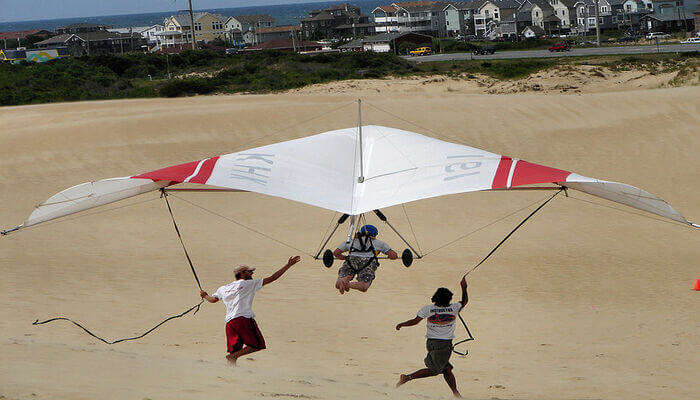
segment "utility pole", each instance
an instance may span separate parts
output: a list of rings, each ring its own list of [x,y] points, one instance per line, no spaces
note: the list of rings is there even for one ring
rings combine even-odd
[[[192,50],[196,50],[196,43],[194,27],[194,21],[192,5],[192,0],[188,0],[189,7],[190,23],[190,30],[192,37]]]
[[[595,23],[596,29],[596,40],[597,46],[600,46],[600,28],[599,7],[599,0],[594,0],[595,6],[595,11],[596,25]]]

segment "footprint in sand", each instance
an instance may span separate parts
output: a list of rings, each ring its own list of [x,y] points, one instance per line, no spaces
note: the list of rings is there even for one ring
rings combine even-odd
[[[299,393],[279,393],[265,392],[261,392],[258,394],[262,397],[283,398],[311,399],[313,399],[316,397],[308,395]]]

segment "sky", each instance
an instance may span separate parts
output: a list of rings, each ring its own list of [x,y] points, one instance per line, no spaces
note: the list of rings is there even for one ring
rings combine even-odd
[[[188,8],[187,0],[0,0],[0,22],[6,22],[32,20],[99,16],[174,11]],[[314,0],[192,0],[194,9],[230,8],[278,4],[303,3],[315,2]]]

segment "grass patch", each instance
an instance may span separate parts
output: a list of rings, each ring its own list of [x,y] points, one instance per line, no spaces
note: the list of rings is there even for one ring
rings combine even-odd
[[[518,79],[546,69],[558,64],[558,61],[549,59],[527,59],[519,60],[469,60],[442,62],[436,62],[419,64],[418,68],[426,73],[439,74],[444,74],[454,76],[473,76],[477,74],[487,75],[494,78],[503,80]]]

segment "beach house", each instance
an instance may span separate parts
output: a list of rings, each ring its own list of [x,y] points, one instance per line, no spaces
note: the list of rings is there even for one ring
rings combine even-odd
[[[372,12],[375,25],[375,32],[379,33],[384,32],[412,32],[437,36],[447,36],[444,7],[445,8],[448,2],[428,1],[414,1],[412,2],[400,2],[376,7]]]
[[[344,4],[334,5],[323,9],[313,10],[309,12],[309,16],[301,20],[301,27],[302,33],[305,38],[339,38],[363,36],[374,33],[374,23],[369,20],[369,16],[362,14],[360,8],[345,2]]]
[[[164,47],[187,44],[191,42],[192,34],[191,22],[189,13],[183,13],[170,16],[164,19],[164,30],[154,34]],[[226,38],[225,25],[227,18],[220,15],[207,12],[193,12],[195,41],[207,43],[215,39],[219,39],[223,40]]]
[[[130,51],[140,51],[147,41],[137,33],[121,33],[108,31],[106,26],[93,24],[81,23],[77,24],[72,24],[57,28],[56,32],[64,32],[60,34],[36,43],[37,48],[44,49],[62,47],[67,47],[70,51],[71,55],[78,56],[88,54],[123,53]]]
[[[229,17],[226,21],[224,26],[225,30],[229,33],[229,37],[233,37],[240,36],[246,44],[252,44],[256,43],[255,30],[261,28],[269,28],[273,26],[274,20],[269,14],[256,14],[254,15],[238,15]]]

